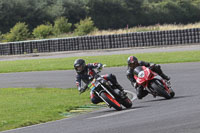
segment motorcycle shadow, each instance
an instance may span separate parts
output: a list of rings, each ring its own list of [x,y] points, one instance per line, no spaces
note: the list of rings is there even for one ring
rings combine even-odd
[[[183,96],[175,96],[174,98],[168,99],[167,99],[160,97],[157,99],[152,100],[144,101],[145,103],[152,102],[164,101],[169,100],[173,100],[185,98],[194,97],[196,95],[185,95]]]

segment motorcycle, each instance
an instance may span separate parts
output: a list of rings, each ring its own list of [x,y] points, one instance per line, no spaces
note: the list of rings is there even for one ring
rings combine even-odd
[[[95,72],[95,73],[89,84],[85,86],[85,89],[91,89],[96,95],[102,99],[102,101],[106,103],[110,108],[112,107],[119,111],[122,110],[122,105],[127,108],[131,108],[132,107],[132,103],[130,99],[125,95],[122,96],[121,94],[122,94],[120,90],[116,88],[114,90],[112,86],[113,86],[111,82],[106,80],[100,75],[98,74],[102,71],[97,71],[99,72]]]
[[[143,66],[139,66],[134,69],[134,78],[136,79],[136,83],[139,85],[143,86],[145,90],[146,90],[155,97],[158,96],[165,97],[163,98],[169,99],[174,97],[175,93],[172,88],[170,84],[170,82],[168,82],[165,80],[160,76],[156,73],[151,70],[150,68]]]

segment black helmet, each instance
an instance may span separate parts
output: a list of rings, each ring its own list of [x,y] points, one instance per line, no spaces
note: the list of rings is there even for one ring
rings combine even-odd
[[[85,66],[85,60],[81,59],[77,59],[78,60],[75,60],[74,64],[74,68],[78,74],[79,73],[80,73],[84,70]]]
[[[127,65],[133,69],[139,65],[138,60],[135,56],[131,56],[129,57],[128,58],[127,63],[129,64]]]

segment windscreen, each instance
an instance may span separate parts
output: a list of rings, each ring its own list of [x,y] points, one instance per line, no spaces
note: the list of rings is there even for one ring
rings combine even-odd
[[[142,66],[139,66],[135,68],[134,71],[134,75],[137,75],[138,77],[138,75],[142,70],[143,72],[143,70]]]

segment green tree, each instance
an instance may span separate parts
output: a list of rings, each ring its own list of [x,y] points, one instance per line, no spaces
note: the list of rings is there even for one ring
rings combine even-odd
[[[79,22],[83,19],[87,17],[91,17],[93,21],[95,26],[100,29],[114,29],[125,28],[128,23],[129,27],[140,25],[153,25],[159,23],[161,24],[166,23],[191,23],[200,21],[200,0],[0,0],[0,31],[4,34],[8,32],[18,22],[24,22],[28,25],[30,32],[36,27],[47,22],[54,23],[55,19],[62,16],[68,19],[69,23],[73,23],[71,29],[74,30],[75,28],[75,24]]]
[[[57,18],[58,17],[64,16],[63,15],[65,12],[66,8],[64,6],[63,0],[51,0],[53,1],[49,1],[48,5],[47,3],[47,8],[45,9],[49,17],[50,15],[51,19],[52,20],[53,20]]]
[[[89,14],[94,21],[94,24],[100,29],[106,29],[111,28],[109,29],[125,28],[128,23],[127,24],[129,17],[127,16],[128,14],[127,10],[123,5],[123,1],[119,0],[89,0],[88,4],[89,10]]]
[[[97,29],[94,25],[94,24],[90,17],[83,20],[80,20],[80,22],[76,24],[75,25],[76,29],[75,30],[75,34],[80,35],[78,36],[86,35],[93,31]]]
[[[87,18],[85,17],[88,16],[88,7],[86,6],[87,2],[87,0],[63,0],[63,7],[65,7],[65,11],[62,16],[66,17],[67,18],[68,18],[70,23],[74,24],[78,23],[81,19]],[[73,25],[72,28],[75,28]]]
[[[68,19],[64,17],[59,17],[61,18],[56,19],[54,23],[54,34],[57,35],[64,33],[67,33],[71,31],[71,28],[72,24],[68,22]]]
[[[27,39],[31,36],[30,35],[28,28],[28,24],[27,26],[25,23],[22,23],[20,22],[16,24],[10,31],[10,32],[4,35],[4,41],[9,42],[18,41],[22,41]]]
[[[0,42],[4,41],[3,40],[3,35],[0,31]]]
[[[191,23],[199,21],[200,17],[200,9],[198,4],[194,2],[198,2],[194,0],[179,0],[178,2],[177,0],[177,5],[182,9],[181,12],[182,10],[181,14],[178,14],[176,15],[181,16],[181,18],[180,22],[184,23],[193,22]],[[200,1],[198,0],[199,2],[200,4]]]
[[[41,39],[47,38],[49,36],[53,34],[53,28],[51,24],[47,24],[45,25],[44,24],[37,26],[33,31],[34,38],[35,37]]]
[[[144,9],[142,7],[145,1],[143,0],[125,0],[123,6],[124,4],[123,8],[127,10],[127,14],[126,12],[128,18],[127,22],[131,27],[134,26],[144,24],[142,23],[147,21],[145,20],[143,15]]]
[[[28,24],[30,29],[31,30],[35,28],[37,26],[46,22],[53,22],[56,17],[59,17],[54,15],[60,15],[57,13],[61,10],[57,11],[56,10],[55,6],[60,4],[53,5],[56,3],[56,0],[13,0],[0,0],[0,30],[3,34],[4,33],[8,32],[10,28],[11,28],[18,22],[24,22]],[[54,3],[52,3],[49,1],[54,1]],[[52,12],[55,12],[55,14],[52,14]],[[48,11],[53,11],[51,12]]]

